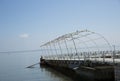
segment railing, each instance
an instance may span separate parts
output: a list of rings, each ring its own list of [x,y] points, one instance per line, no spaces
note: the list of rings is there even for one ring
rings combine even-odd
[[[81,60],[85,61],[88,60],[95,61],[99,62],[97,61],[102,62],[110,62],[111,63],[116,62],[114,63],[120,62],[120,51],[116,51],[118,50],[114,51],[101,51],[87,52],[82,52],[75,55],[76,54],[61,54],[63,55],[60,54],[56,55],[52,55],[44,56],[43,58],[47,60]],[[114,57],[113,55],[114,53]],[[79,59],[78,57],[79,55]]]

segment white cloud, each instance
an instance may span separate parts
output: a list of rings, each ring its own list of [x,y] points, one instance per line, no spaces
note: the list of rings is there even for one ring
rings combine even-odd
[[[29,37],[29,34],[25,33],[23,34],[22,34],[18,37],[23,38],[24,38],[24,39]]]

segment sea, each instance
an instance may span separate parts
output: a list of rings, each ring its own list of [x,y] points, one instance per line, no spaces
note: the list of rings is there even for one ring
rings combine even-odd
[[[73,81],[73,80],[57,71],[52,69],[48,67],[42,67],[38,64],[35,63],[39,63],[39,61],[41,54],[38,52],[34,52],[30,53],[28,52],[26,53],[0,53],[0,81]],[[34,66],[30,68],[26,68],[31,65],[35,65]]]

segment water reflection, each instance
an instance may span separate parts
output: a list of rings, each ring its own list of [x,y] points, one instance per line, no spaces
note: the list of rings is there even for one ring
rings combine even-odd
[[[74,81],[68,77],[64,75],[59,72],[58,72],[55,70],[48,67],[42,66],[40,66],[41,72],[45,73],[45,75],[50,77],[55,80],[52,81]]]

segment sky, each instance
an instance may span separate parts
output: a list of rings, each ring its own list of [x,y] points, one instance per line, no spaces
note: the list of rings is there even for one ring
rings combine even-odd
[[[113,45],[119,45],[120,43],[120,0],[0,0],[0,51],[9,51],[39,49],[40,45],[57,37],[67,33],[73,32],[77,30],[82,30],[87,29],[101,34]]]

